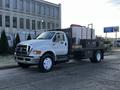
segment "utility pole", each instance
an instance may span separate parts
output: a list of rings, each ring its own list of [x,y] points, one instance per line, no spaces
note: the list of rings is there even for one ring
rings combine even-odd
[[[107,31],[105,37],[107,40]]]
[[[117,32],[115,32],[115,38],[117,41]]]

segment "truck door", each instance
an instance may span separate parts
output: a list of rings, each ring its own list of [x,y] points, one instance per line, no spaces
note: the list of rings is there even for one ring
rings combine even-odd
[[[55,37],[53,39],[53,48],[57,55],[66,55],[68,51],[68,44],[66,39],[64,33],[56,33]]]

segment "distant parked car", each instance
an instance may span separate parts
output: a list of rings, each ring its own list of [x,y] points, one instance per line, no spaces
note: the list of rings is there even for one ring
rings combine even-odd
[[[116,40],[116,46],[119,47],[120,47],[120,39],[118,40]]]

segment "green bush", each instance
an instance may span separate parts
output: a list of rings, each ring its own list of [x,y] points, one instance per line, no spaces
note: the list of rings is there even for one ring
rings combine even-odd
[[[104,45],[106,49],[106,51],[107,51],[111,50],[112,46],[112,41],[109,39],[104,39]]]
[[[5,32],[4,29],[1,33],[1,34],[0,44],[1,42],[0,46],[1,52],[3,54],[7,54],[8,52],[9,47],[7,37]]]
[[[111,41],[109,40],[104,40],[104,44],[111,44]]]
[[[14,46],[13,47],[15,51],[15,49],[17,44],[20,43],[20,38],[18,33],[17,32],[14,42]]]
[[[29,34],[27,38],[27,40],[31,40],[31,35]]]

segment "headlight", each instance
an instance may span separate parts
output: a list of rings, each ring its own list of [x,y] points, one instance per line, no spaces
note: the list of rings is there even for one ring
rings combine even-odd
[[[39,54],[39,55],[43,52],[39,50],[33,50],[33,54],[37,54],[35,55]]]

